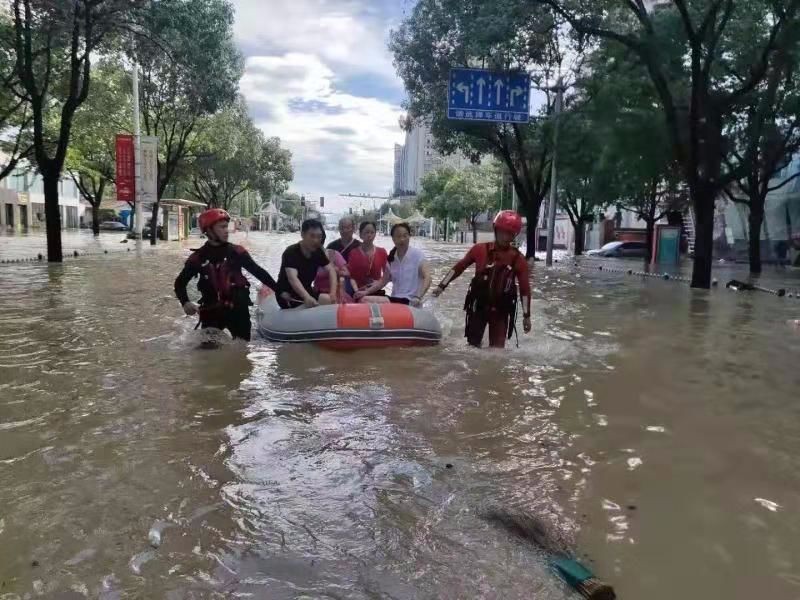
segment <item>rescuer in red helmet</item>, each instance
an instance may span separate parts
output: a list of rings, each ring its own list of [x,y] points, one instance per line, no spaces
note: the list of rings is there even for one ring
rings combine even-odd
[[[192,253],[175,282],[175,293],[186,314],[191,316],[199,313],[201,328],[228,329],[233,337],[250,341],[251,325],[249,308],[252,304],[249,291],[250,285],[242,270],[243,268],[272,290],[276,290],[276,282],[267,271],[256,264],[245,248],[228,242],[230,216],[225,210],[214,208],[203,212],[198,218],[200,230],[207,235],[208,241],[200,248]],[[188,299],[187,284],[196,276],[200,277],[198,286],[201,296],[199,306]]]
[[[476,273],[470,285],[464,308],[466,315],[465,336],[471,346],[480,347],[488,323],[490,347],[503,348],[514,332],[517,306],[517,282],[523,306],[523,325],[525,333],[531,332],[531,296],[528,266],[524,256],[511,244],[522,230],[522,217],[514,211],[503,210],[494,219],[495,242],[476,244],[461,261],[456,264],[434,291],[433,295],[438,297],[454,279],[461,275],[470,265],[475,264]]]

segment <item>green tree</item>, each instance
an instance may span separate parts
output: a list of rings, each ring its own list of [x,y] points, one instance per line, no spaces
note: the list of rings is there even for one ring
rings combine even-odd
[[[0,181],[11,174],[21,160],[31,157],[33,149],[31,137],[32,133],[31,128],[32,120],[30,106],[26,96],[20,87],[17,76],[13,25],[7,14],[1,14],[0,19],[0,150],[4,155],[4,164],[0,164]]]
[[[454,178],[456,170],[451,167],[445,166],[434,170],[426,174],[421,181],[421,189],[417,199],[417,207],[427,216],[445,222],[452,218],[451,207],[445,192],[446,185]],[[447,241],[449,234],[447,225],[445,231],[445,241]]]
[[[443,195],[450,218],[467,220],[473,232],[473,243],[477,243],[477,218],[495,207],[497,203],[500,182],[495,169],[479,166],[456,171],[444,186]]]
[[[29,104],[33,131],[33,156],[44,186],[48,257],[51,262],[63,261],[59,199],[59,182],[67,155],[75,112],[88,98],[92,69],[92,59],[122,31],[129,30],[137,19],[143,0],[74,0],[70,2],[54,2],[47,0],[11,0],[11,15],[15,68],[13,86],[19,90]]]
[[[278,199],[277,206],[280,211],[290,219],[290,221],[294,226],[299,227],[303,219],[304,212],[304,208],[301,203],[301,198],[298,194],[291,192],[285,193]]]
[[[492,2],[477,0],[420,0],[411,14],[393,34],[390,45],[398,72],[404,82],[409,98],[407,105],[411,122],[429,122],[440,150],[446,153],[461,152],[475,162],[488,155],[496,157],[508,170],[523,212],[532,226],[528,227],[528,255],[532,256],[535,249],[535,229],[541,204],[549,190],[550,170],[551,128],[547,119],[538,118],[527,124],[467,123],[447,119],[445,101],[449,84],[449,72],[452,67],[465,66],[530,72],[534,85],[544,88],[545,103],[538,117],[547,117],[554,104],[554,96],[550,90],[558,72],[567,67],[565,59],[571,40],[559,34],[553,16],[536,3],[523,0],[499,0]]]
[[[150,37],[140,37],[132,53],[141,66],[142,82],[140,87],[143,133],[159,137],[157,200],[153,205],[150,244],[156,244],[156,226],[159,203],[172,179],[187,170],[185,164],[195,156],[198,130],[206,118],[235,101],[243,66],[241,57],[234,43],[232,30],[234,11],[228,0],[161,0],[150,4],[145,21]]]
[[[292,155],[291,151],[281,146],[281,140],[277,137],[264,138],[259,130],[262,141],[257,165],[258,177],[254,179],[254,188],[265,198],[284,193],[294,178],[294,170],[292,164]]]
[[[131,132],[132,98],[130,76],[118,63],[111,60],[105,60],[95,67],[93,91],[74,116],[72,137],[67,153],[66,168],[82,196],[92,206],[92,228],[95,235],[99,235],[100,206],[106,193],[115,181],[115,134]]]
[[[597,159],[602,141],[598,131],[584,113],[585,105],[577,104],[572,111],[565,112],[562,118],[559,140],[559,203],[568,215],[574,230],[574,255],[581,255],[584,250],[585,229],[587,224],[592,221],[599,208],[605,206],[610,189],[603,187],[604,174],[600,171]]]
[[[603,43],[587,59],[587,74],[579,80],[578,86],[581,105],[572,112],[583,121],[577,129],[578,137],[572,136],[569,125],[563,137],[571,148],[564,149],[566,178],[576,176],[574,157],[585,164],[576,172],[591,174],[592,205],[584,209],[584,220],[589,219],[596,209],[612,204],[630,211],[647,224],[647,254],[645,259],[649,264],[655,224],[671,211],[683,211],[686,205],[686,196],[667,131],[664,125],[654,88],[645,69],[625,48],[615,44]],[[571,217],[575,226],[578,206],[573,203]]]
[[[191,187],[188,192],[210,207],[219,207],[230,211],[241,195],[252,190],[258,191],[262,197],[269,198],[284,191],[293,177],[290,152],[281,147],[279,138],[266,138],[249,117],[244,99],[240,100],[208,119],[208,123],[204,126],[196,144],[197,157],[190,166]]]
[[[800,89],[798,77],[798,51],[790,52],[782,48],[777,51],[777,55],[770,67],[765,82],[755,92],[753,101],[741,111],[726,133],[733,147],[727,160],[730,171],[739,173],[739,177],[725,192],[735,202],[746,206],[748,210],[748,249],[750,273],[757,274],[762,272],[761,241],[767,195],[783,188],[800,176],[800,172],[792,174],[780,174],[800,148]]]
[[[615,0],[537,0],[537,4],[548,6],[582,38],[609,40],[621,44],[638,57],[650,76],[659,99],[670,140],[689,190],[696,221],[696,238],[692,287],[710,288],[715,202],[718,196],[739,178],[745,167],[741,164],[730,170],[733,146],[725,135],[726,129],[743,107],[757,104],[758,91],[784,54],[796,52],[800,33],[797,26],[800,0],[755,0],[744,2],[733,0],[672,0],[667,6],[650,10],[642,0],[619,2]]]

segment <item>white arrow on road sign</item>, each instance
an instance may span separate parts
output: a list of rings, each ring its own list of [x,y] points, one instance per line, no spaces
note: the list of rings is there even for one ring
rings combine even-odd
[[[497,79],[496,81],[495,79],[494,85],[496,88],[496,106],[500,107],[501,101],[501,90],[504,85],[505,85],[501,79]]]
[[[461,83],[456,86],[457,91],[465,93],[464,94],[465,100],[465,104],[469,104],[470,88],[466,84],[462,83]]]
[[[514,106],[515,100],[516,97],[522,95],[524,91],[522,87],[516,86],[518,87],[513,88],[510,93],[510,102],[512,107]]]
[[[481,105],[483,104],[483,96],[484,88],[486,84],[486,80],[483,78],[479,78],[476,83],[479,89],[479,95],[478,104]]]

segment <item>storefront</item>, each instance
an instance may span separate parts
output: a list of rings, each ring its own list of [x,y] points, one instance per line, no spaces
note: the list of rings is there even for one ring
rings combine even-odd
[[[161,224],[163,228],[163,235],[165,240],[170,241],[177,241],[187,239],[189,236],[193,214],[194,215],[198,214],[206,209],[206,205],[200,202],[183,199],[165,199],[160,201],[161,215]]]

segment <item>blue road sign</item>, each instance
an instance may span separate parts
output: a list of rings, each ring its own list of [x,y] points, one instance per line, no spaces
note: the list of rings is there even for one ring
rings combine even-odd
[[[450,71],[450,80],[448,90],[448,118],[457,120],[528,123],[530,116],[530,78],[528,74],[490,71],[481,69],[455,68]]]

